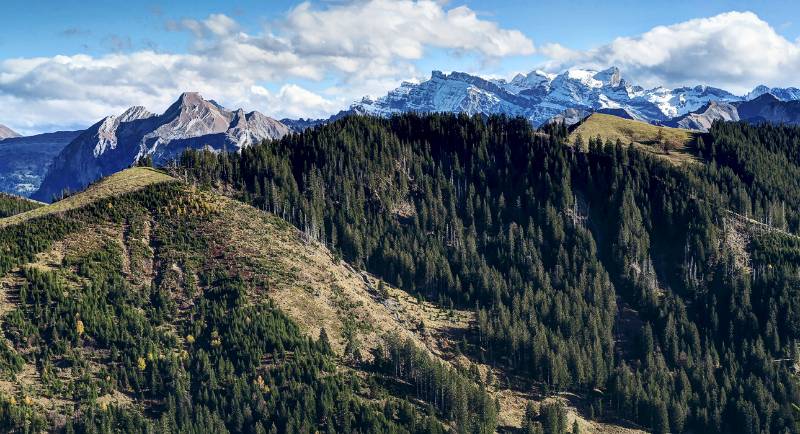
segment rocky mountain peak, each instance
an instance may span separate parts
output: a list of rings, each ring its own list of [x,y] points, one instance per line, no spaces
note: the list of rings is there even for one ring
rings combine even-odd
[[[66,188],[73,191],[81,188],[99,178],[129,166],[141,157],[150,155],[157,164],[161,164],[179,156],[187,148],[203,148],[237,150],[263,140],[279,138],[289,133],[287,126],[258,112],[247,113],[243,110],[229,111],[212,100],[206,100],[198,92],[185,92],[162,115],[155,115],[140,106],[131,107],[119,116],[109,116],[86,130],[68,145],[58,155],[35,197],[48,201]]]
[[[198,92],[185,92],[181,94],[176,102],[178,104],[182,107],[194,107],[209,104],[216,106],[216,105],[210,102],[205,100]]]
[[[599,72],[595,74],[593,78],[601,82],[605,85],[613,87],[617,87],[622,83],[622,79],[620,71],[615,65],[605,70]]]
[[[0,140],[11,138],[20,137],[21,135],[9,128],[4,125],[0,124]]]
[[[776,96],[771,93],[767,92],[762,94],[757,97],[752,99],[751,102],[755,103],[766,104],[780,101],[780,99]]]
[[[130,122],[135,120],[146,119],[157,115],[148,111],[145,107],[141,106],[133,106],[128,109],[119,116],[118,119],[119,122]]]
[[[202,135],[225,132],[229,127],[234,113],[221,109],[219,105],[204,99],[198,92],[185,92],[169,107],[161,117],[162,125],[157,128],[153,135],[162,139],[171,140],[177,138],[197,137]]]

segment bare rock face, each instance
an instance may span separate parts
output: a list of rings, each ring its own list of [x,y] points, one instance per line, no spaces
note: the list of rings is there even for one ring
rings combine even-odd
[[[20,137],[20,134],[17,133],[8,127],[4,125],[0,124],[0,140],[5,140],[3,139],[11,138]]]
[[[33,196],[38,200],[49,201],[67,191],[78,191],[97,179],[128,167],[142,157],[151,155],[156,164],[163,164],[178,157],[186,148],[236,151],[266,139],[277,139],[289,133],[289,128],[283,124],[258,112],[230,111],[212,101],[206,100],[198,93],[191,92],[182,94],[161,116],[151,113],[142,107],[132,107],[119,116],[109,116],[86,130],[68,145],[63,150],[55,159],[40,188]]]
[[[548,123],[561,123],[568,127],[576,124],[580,122],[592,113],[591,111],[584,110],[572,108],[569,108],[548,120]]]
[[[663,124],[673,127],[699,131],[706,132],[710,129],[713,122],[718,120],[725,121],[736,121],[740,120],[739,114],[735,104],[713,101],[708,104],[699,110],[671,120]]]

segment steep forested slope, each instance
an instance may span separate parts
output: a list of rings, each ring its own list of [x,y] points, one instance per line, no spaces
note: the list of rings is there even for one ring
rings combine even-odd
[[[797,170],[797,128],[719,124],[695,146],[705,164],[676,167],[624,143],[589,141],[586,151],[566,145],[566,130],[557,126],[536,134],[523,119],[405,115],[387,119],[351,117],[234,154],[185,153],[178,172],[203,184],[211,184],[299,226],[308,237],[327,243],[347,259],[395,285],[442,305],[474,310],[477,324],[461,346],[465,354],[488,363],[544,395],[569,389],[583,399],[585,415],[595,419],[626,418],[658,432],[796,432],[794,405],[800,398],[795,370],[800,322],[800,245],[793,173]]]
[[[435,338],[440,327],[459,327],[458,315],[415,303],[396,289],[356,271],[280,219],[243,204],[191,187],[152,169],[136,168],[116,174],[65,200],[0,221],[0,429],[5,432],[315,432],[492,432],[497,422],[497,406],[477,377],[444,363],[435,353],[436,345],[424,343],[414,331],[431,314],[429,337]],[[397,313],[422,309],[399,318]]]

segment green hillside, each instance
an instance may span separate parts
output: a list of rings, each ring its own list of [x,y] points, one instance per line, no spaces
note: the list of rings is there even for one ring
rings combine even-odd
[[[75,195],[45,206],[38,202],[28,201],[36,206],[30,206],[27,212],[8,214],[14,216],[0,220],[0,227],[21,223],[27,220],[45,215],[64,212],[82,207],[99,200],[140,190],[150,185],[167,182],[176,180],[153,168],[137,167],[105,178],[90,186],[82,194]]]
[[[625,146],[632,143],[637,147],[649,153],[679,164],[697,160],[690,153],[688,148],[695,139],[695,133],[690,131],[676,128],[662,127],[639,121],[627,119],[607,114],[594,113],[570,129],[569,140],[573,144],[579,135],[585,145],[589,138],[600,137],[604,142],[610,140],[613,144],[619,139]]]
[[[410,114],[391,118],[351,117],[233,154],[186,152],[181,163],[198,183],[228,191],[241,200],[274,213],[298,226],[308,237],[328,244],[345,260],[410,293],[444,307],[474,311],[475,319],[469,334],[462,337],[457,349],[464,357],[484,363],[493,373],[491,384],[501,384],[518,402],[500,410],[519,415],[515,423],[536,430],[543,419],[535,406],[526,412],[526,403],[567,398],[578,414],[594,423],[627,420],[654,432],[742,433],[795,432],[800,390],[796,371],[800,333],[800,243],[795,235],[800,233],[800,128],[733,123],[717,125],[695,145],[698,164],[674,164],[636,131],[619,131],[632,124],[658,137],[659,127],[615,119],[612,131],[641,141],[633,147],[587,134],[582,149],[576,150],[562,127],[534,131],[524,119]]]
[[[0,219],[18,214],[41,206],[44,204],[21,197],[2,193],[0,193]]]
[[[319,429],[341,432],[437,432],[454,427],[493,430],[496,419],[494,401],[475,381],[444,365],[416,335],[417,324],[425,320],[429,333],[466,326],[462,314],[447,314],[432,306],[424,307],[405,294],[351,268],[280,219],[224,197],[197,190],[153,169],[138,168],[120,172],[65,200],[3,221],[0,231],[0,370],[0,427],[4,430],[87,432],[307,432]],[[458,387],[460,400],[432,401],[434,412],[390,392],[396,389],[378,347],[397,360],[414,356],[416,372],[437,371],[428,381],[442,390]],[[396,318],[395,309],[404,310],[403,322]],[[367,363],[358,377],[351,370]],[[463,405],[466,412],[456,413],[457,405]]]
[[[692,148],[701,164],[672,164],[653,151],[588,137],[584,148],[576,150],[563,127],[535,132],[524,119],[408,114],[387,119],[357,116],[231,153],[186,151],[172,172],[141,168],[120,172],[65,200],[0,220],[0,432],[470,432],[580,433],[685,432],[794,432],[798,431],[800,307],[800,127],[716,123]]]

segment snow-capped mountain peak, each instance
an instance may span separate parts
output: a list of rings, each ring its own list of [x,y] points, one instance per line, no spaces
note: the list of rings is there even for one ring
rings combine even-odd
[[[555,80],[563,77],[563,79],[577,82],[589,88],[598,88],[603,87],[604,83],[602,80],[596,78],[600,73],[592,70],[573,68],[571,68],[558,76]]]
[[[556,74],[535,70],[527,74],[518,74],[509,81],[498,79],[486,79],[476,76],[458,72],[446,74],[440,71],[433,71],[430,79],[419,83],[404,83],[381,98],[365,98],[350,107],[351,112],[383,116],[406,111],[429,112],[456,112],[511,115],[526,117],[533,125],[538,126],[568,109],[583,111],[614,110],[625,113],[635,119],[654,122],[662,122],[700,109],[712,101],[723,102],[735,102],[748,99],[717,88],[701,85],[671,89],[663,87],[645,88],[625,80],[620,69],[613,66],[600,71],[589,69],[571,68]],[[781,90],[780,98],[800,99],[800,90],[795,97],[790,88]]]
[[[747,100],[753,100],[765,94],[770,94],[782,101],[800,100],[800,89],[794,87],[782,88],[771,88],[763,84],[756,87],[744,97]]]
[[[596,73],[593,77],[596,80],[601,82],[604,86],[608,86],[615,87],[620,86],[623,82],[619,68],[615,67],[612,67],[605,70]]]
[[[535,88],[541,86],[548,86],[556,76],[555,74],[551,74],[540,70],[535,70],[525,75],[519,73],[507,84],[515,89],[517,94],[520,90]]]

